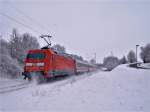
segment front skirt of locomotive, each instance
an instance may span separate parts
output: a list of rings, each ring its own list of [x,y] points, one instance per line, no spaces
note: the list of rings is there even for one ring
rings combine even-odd
[[[31,73],[29,72],[22,72],[22,76],[24,76],[25,81],[26,79],[31,80]]]
[[[22,76],[23,75],[25,80],[29,80],[30,81],[34,79],[39,80],[37,81],[42,80],[44,80],[44,73],[42,72],[22,72]]]

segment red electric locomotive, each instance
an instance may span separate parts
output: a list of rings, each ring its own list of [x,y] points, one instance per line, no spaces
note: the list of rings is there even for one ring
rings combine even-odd
[[[51,48],[47,47],[43,47],[45,48],[33,50],[29,50],[29,51],[25,60],[24,72],[22,74],[26,80],[27,77],[29,80],[33,79],[33,77],[37,79],[40,82],[42,82],[48,79],[51,79],[57,76],[71,75],[81,73],[89,72],[94,71],[96,70],[96,66],[91,64],[80,61],[78,61],[72,58],[70,55],[66,54],[57,53],[56,51]],[[47,41],[48,45],[51,45],[48,43]]]
[[[45,49],[29,50],[29,51],[27,55],[27,58],[25,59],[25,63],[23,75],[27,78],[31,79],[33,76],[36,77],[40,78],[40,80],[43,80],[58,76],[64,75],[68,75],[75,74],[76,72],[75,60],[73,60],[70,56],[57,54],[57,53],[52,50],[53,49],[47,48],[49,49]]]

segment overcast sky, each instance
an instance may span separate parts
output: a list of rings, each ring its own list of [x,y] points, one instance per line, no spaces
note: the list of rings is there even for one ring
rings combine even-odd
[[[2,13],[9,16],[26,25],[31,28],[28,28],[13,21],[1,15],[0,16],[0,32],[3,37],[7,37],[11,32],[12,28],[17,28],[19,32],[28,32],[37,37],[41,34],[51,34],[53,37],[52,41],[55,45],[57,43],[65,46],[68,52],[78,54],[82,56],[87,59],[94,57],[94,53],[96,53],[98,62],[102,62],[103,58],[111,54],[111,53],[116,56],[121,57],[124,55],[127,55],[128,51],[132,49],[135,50],[135,45],[138,44],[142,46],[150,42],[150,0],[0,0],[0,13]],[[42,46],[44,41],[40,40]]]

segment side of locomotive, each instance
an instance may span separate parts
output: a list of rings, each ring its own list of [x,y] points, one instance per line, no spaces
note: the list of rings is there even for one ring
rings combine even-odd
[[[29,51],[25,60],[24,72],[22,74],[26,80],[26,78],[30,80],[31,80],[36,77],[39,81],[44,81],[48,79],[55,78],[53,77],[68,75],[79,74],[87,72],[91,72],[95,70],[97,68],[93,65],[82,61],[78,61],[72,58],[71,56],[67,55],[59,54],[51,49],[39,49],[35,50],[29,50]]]
[[[39,79],[37,80],[44,80],[42,81],[58,76],[66,75],[75,74],[76,70],[75,62],[71,57],[65,56],[58,54],[50,49],[38,49],[36,50],[29,50],[29,51],[25,60],[24,71],[22,74],[24,77],[24,79],[27,79],[32,80],[33,76],[35,79],[35,77]]]
[[[52,57],[52,59],[51,63],[52,61],[51,67],[52,65],[52,68],[49,72],[49,74],[53,75],[55,78],[55,76],[68,75],[72,75],[76,73],[75,59],[74,61],[71,57],[58,54],[53,54]]]

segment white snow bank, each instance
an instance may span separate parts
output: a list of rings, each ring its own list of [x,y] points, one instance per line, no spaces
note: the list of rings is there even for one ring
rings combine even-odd
[[[150,63],[142,63],[142,65],[141,63],[139,67],[147,69],[150,69]]]
[[[78,78],[72,77],[72,79],[68,79],[63,81],[45,85],[30,87],[30,88],[14,92],[0,95],[0,110],[3,111],[47,111],[52,112],[56,111],[65,112],[102,112],[110,111],[117,112],[149,112],[150,110],[150,71],[141,69],[137,69],[129,68],[125,66],[120,66],[113,70],[115,71],[107,72],[102,72],[96,73],[92,75],[88,75],[80,80],[78,82]]]

